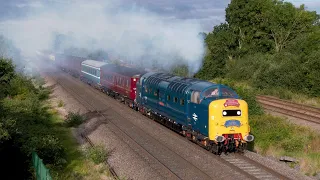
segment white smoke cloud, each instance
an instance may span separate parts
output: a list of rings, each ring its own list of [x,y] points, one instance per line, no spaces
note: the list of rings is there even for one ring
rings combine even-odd
[[[66,48],[70,46],[92,50],[97,49],[102,49],[112,51],[124,57],[128,60],[140,63],[150,63],[155,60],[166,67],[182,63],[188,65],[191,72],[196,73],[200,67],[204,52],[203,40],[197,34],[202,31],[200,24],[195,20],[185,20],[170,18],[153,13],[135,5],[130,5],[124,3],[119,0],[99,1],[92,2],[84,1],[71,1],[73,0],[51,4],[45,3],[42,1],[33,1],[28,4],[23,4],[30,7],[25,18],[4,21],[0,23],[0,33],[13,40],[16,46],[21,49],[24,54],[30,55],[40,49],[51,49],[53,44],[54,38],[53,34],[56,32],[64,34],[72,34],[72,39],[71,43],[65,44]]]

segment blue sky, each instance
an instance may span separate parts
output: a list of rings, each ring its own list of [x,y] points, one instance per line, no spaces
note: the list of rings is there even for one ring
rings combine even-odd
[[[202,24],[204,31],[210,31],[214,25],[224,22],[225,10],[230,0],[123,0],[126,4],[130,4],[134,2],[139,6],[151,11],[171,18],[193,20],[199,21]],[[0,20],[10,19],[22,17],[29,11],[39,8],[41,8],[41,4],[45,2],[54,8],[57,3],[63,2],[63,0],[41,0],[43,1],[35,0],[0,0]],[[320,15],[320,0],[287,0],[297,6],[301,4],[305,4],[308,10],[317,11]],[[64,2],[70,1],[72,0],[64,0]]]

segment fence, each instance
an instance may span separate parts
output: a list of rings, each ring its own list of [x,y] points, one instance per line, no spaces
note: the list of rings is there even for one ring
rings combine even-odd
[[[32,152],[32,159],[33,167],[35,168],[36,174],[36,179],[39,180],[52,180],[51,175],[50,177],[49,171],[45,166],[42,161],[42,159],[40,159],[38,155],[34,152]]]

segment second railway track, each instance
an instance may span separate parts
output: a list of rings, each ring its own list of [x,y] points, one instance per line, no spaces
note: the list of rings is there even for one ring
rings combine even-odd
[[[269,96],[257,96],[257,99],[259,103],[261,103],[262,107],[267,110],[273,111],[284,115],[296,118],[306,121],[311,122],[316,124],[320,124],[320,108],[312,107],[313,106],[308,106],[284,100]]]
[[[172,177],[169,179],[195,179],[185,175],[191,172],[187,171],[195,171],[190,174],[196,175],[196,179],[212,179],[216,178],[206,170],[200,170],[203,168],[196,166],[190,162],[181,155],[173,151],[167,146],[164,143],[152,138],[149,140],[145,138],[146,142],[141,142],[134,138],[130,137],[129,132],[119,126],[120,121],[113,121],[111,117],[106,117],[105,114],[98,110],[97,106],[93,106],[98,102],[84,99],[84,94],[80,95],[72,89],[71,84],[66,82],[61,82],[62,79],[55,78],[60,85],[77,99],[82,104],[86,106],[89,110],[93,111],[97,110],[98,113],[105,118],[108,119],[108,123],[111,123],[116,129],[116,131],[121,131],[120,135],[123,134],[126,136],[123,138],[128,138],[132,140],[136,146],[144,150],[146,154],[157,162],[153,165],[154,167],[163,178]],[[217,161],[222,161],[230,167],[241,174],[250,179],[290,179],[283,175],[251,160],[244,157],[231,155],[232,156],[223,156]],[[167,152],[165,154],[172,158],[177,158],[176,162],[177,161],[181,161],[182,167],[183,172],[172,169],[175,165],[171,163],[164,162],[158,157],[162,155],[155,156],[154,150],[144,147],[143,143],[147,143],[152,141],[156,141],[159,146],[155,150],[159,152],[162,150]],[[94,92],[99,96],[103,93],[97,93],[97,91],[92,88],[86,88],[88,93],[89,91]],[[165,169],[166,173],[164,174],[170,173],[171,175],[165,177],[161,171]],[[102,107],[110,106],[110,105],[98,103]],[[131,112],[128,114],[135,116],[139,113]],[[142,131],[142,128],[136,127],[138,131]],[[132,128],[136,125],[129,123]],[[116,116],[122,117],[120,112]],[[226,177],[224,177],[219,179],[230,179]],[[213,156],[208,151],[207,155]],[[121,104],[116,102],[115,102],[114,106],[115,105]],[[97,97],[97,99],[102,99],[99,97]],[[211,167],[213,171],[215,169]],[[180,174],[184,172],[184,175]],[[214,165],[217,166],[218,164]]]

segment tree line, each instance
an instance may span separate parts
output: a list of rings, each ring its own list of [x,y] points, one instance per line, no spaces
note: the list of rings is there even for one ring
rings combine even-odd
[[[290,3],[278,0],[232,0],[226,9],[226,22],[213,27],[213,31],[207,34],[201,33],[205,37],[205,41],[207,48],[207,52],[203,62],[203,67],[195,76],[198,78],[210,80],[217,78],[228,78],[234,80],[247,82],[253,86],[260,89],[266,89],[276,87],[307,94],[311,96],[320,96],[320,16],[314,11],[307,11],[304,5],[297,7]]]

